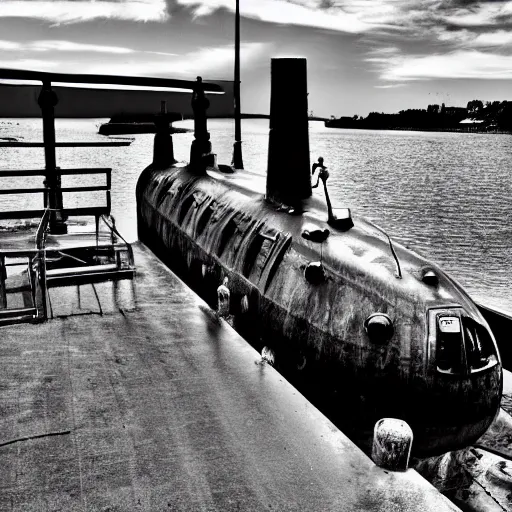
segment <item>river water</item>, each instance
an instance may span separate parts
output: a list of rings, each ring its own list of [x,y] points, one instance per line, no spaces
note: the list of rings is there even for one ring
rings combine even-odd
[[[470,292],[474,298],[482,303],[512,312],[512,139],[511,135],[327,129],[320,122],[310,122],[311,163],[322,155],[330,172],[329,185],[334,207],[351,207],[353,214],[367,217],[386,229],[394,239],[440,264]],[[130,240],[136,239],[135,186],[139,172],[151,162],[153,135],[124,136],[135,139],[130,147],[96,148],[58,148],[57,153],[58,166],[64,167],[112,167],[113,212],[122,233]],[[242,125],[244,163],[246,168],[264,173],[266,168],[268,137],[268,120],[245,120]],[[85,120],[56,120],[57,141],[106,140],[96,132],[103,119]],[[0,169],[44,168],[44,150],[35,148],[0,148]],[[231,120],[209,120],[213,150],[217,153],[219,163],[230,163],[234,128]],[[14,137],[29,141],[42,140],[41,119],[0,119],[0,137]],[[35,196],[2,197],[0,201],[0,210],[41,207],[42,198]],[[188,160],[192,133],[174,135],[175,156],[179,160]],[[101,203],[101,197],[84,196],[67,199],[66,206]],[[22,181],[3,179],[0,187],[39,186],[37,177],[27,186],[28,177]],[[76,184],[72,177],[65,177],[62,186]],[[191,122],[185,121],[175,126],[192,127]]]

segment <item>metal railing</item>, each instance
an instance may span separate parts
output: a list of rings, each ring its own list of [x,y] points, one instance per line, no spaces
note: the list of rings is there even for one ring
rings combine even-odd
[[[47,318],[47,297],[45,243],[51,211],[45,210],[41,218],[34,239],[34,247],[12,253],[0,253],[0,323],[23,320],[42,321]],[[11,307],[8,296],[20,292],[24,297],[24,303],[30,302],[30,306],[21,307],[17,306]],[[18,282],[13,286],[8,277],[8,269],[14,267],[27,267],[18,276]]]
[[[101,206],[70,208],[63,207],[59,209],[63,217],[74,216],[94,216],[109,215],[111,210],[111,168],[79,168],[75,169],[57,169],[60,176],[78,176],[105,174],[105,185],[86,186],[60,187],[60,193],[73,193],[94,192],[105,191],[105,205]],[[37,188],[0,188],[0,195],[31,194],[43,194],[43,198],[44,209],[30,210],[22,210],[0,211],[0,220],[10,219],[35,218],[39,218],[43,216],[48,209],[52,210],[50,203],[50,190],[47,186]],[[17,177],[46,176],[46,170],[0,170],[0,178]]]
[[[50,212],[47,208],[42,216],[35,236],[36,254],[33,259],[31,267],[33,271],[31,275],[31,279],[33,294],[33,302],[38,312],[37,317],[43,320],[47,318],[47,291],[46,268],[46,250],[45,252],[46,238],[50,217]]]
[[[52,234],[61,234],[67,232],[66,217],[73,215],[95,215],[98,223],[98,217],[104,214],[110,214],[110,169],[73,169],[63,170],[58,167],[56,161],[56,147],[65,145],[67,147],[88,147],[98,145],[98,143],[57,143],[55,139],[55,107],[58,103],[58,98],[52,87],[52,83],[107,84],[175,88],[193,90],[196,86],[196,82],[187,80],[160,78],[103,75],[54,73],[9,69],[0,69],[0,79],[40,81],[42,86],[38,101],[42,113],[45,166],[44,171],[33,171],[29,170],[0,172],[0,176],[28,176],[41,175],[45,176],[44,189],[11,189],[0,191],[0,195],[11,194],[44,193],[45,201],[45,208],[49,208],[50,212],[49,229]],[[105,207],[89,208],[64,209],[62,192],[86,192],[105,190],[107,194],[107,203]],[[73,174],[90,174],[94,172],[106,172],[108,183],[106,188],[100,187],[61,187],[61,176]],[[0,213],[0,219],[38,217],[42,215],[42,210],[18,211]],[[204,83],[202,87],[204,91],[223,94],[222,88],[218,84]],[[32,143],[27,145],[18,145],[18,147],[33,147],[41,143]]]
[[[127,144],[123,142],[55,142],[55,107],[58,102],[57,94],[52,90],[52,82],[130,85],[176,88],[196,90],[198,81],[137,77],[126,77],[103,75],[77,75],[0,69],[0,79],[37,80],[43,82],[38,102],[41,109],[43,129],[43,142],[5,142],[4,146],[23,147],[44,147],[45,169],[0,170],[0,178],[44,177],[43,186],[0,188],[0,196],[43,194],[43,209],[0,211],[0,219],[16,219],[41,218],[35,234],[34,247],[27,247],[22,244],[16,249],[0,248],[0,324],[11,322],[47,320],[51,306],[48,290],[53,287],[87,284],[108,280],[133,279],[134,271],[134,261],[132,248],[116,229],[114,220],[111,216],[111,168],[91,168],[61,169],[57,164],[55,147],[90,147]],[[76,247],[62,247],[54,240],[47,244],[47,234],[67,234],[67,218],[72,216],[94,216],[96,223],[96,244],[91,246],[83,243]],[[101,206],[93,206],[70,208],[64,207],[63,194],[76,193],[105,192],[105,203]],[[62,187],[62,176],[100,175],[105,175],[105,184]],[[101,221],[108,227],[109,244],[99,244],[100,225]],[[220,85],[204,83],[201,90],[209,92],[224,93]],[[27,268],[19,272],[8,272],[7,268],[21,265]],[[20,293],[25,307],[19,307]]]

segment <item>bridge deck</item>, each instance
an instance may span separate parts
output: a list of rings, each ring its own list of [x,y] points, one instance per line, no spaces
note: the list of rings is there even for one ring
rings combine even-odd
[[[134,246],[138,271],[135,283],[135,308],[115,284],[96,285],[97,299],[92,298],[91,286],[50,290],[54,314],[68,315],[39,325],[17,325],[1,328],[0,417],[0,510],[25,511],[166,511],[297,510],[340,511],[371,510],[444,511],[457,509],[412,470],[394,475],[378,468],[271,367],[259,364],[259,355],[223,322],[217,323],[209,309],[142,245]],[[103,315],[78,313],[97,313],[101,304]]]

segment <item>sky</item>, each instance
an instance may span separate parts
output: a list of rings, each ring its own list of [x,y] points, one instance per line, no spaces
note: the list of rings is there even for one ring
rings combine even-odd
[[[240,0],[241,20],[241,112],[267,114],[269,110],[270,62],[271,57],[307,57],[308,63],[309,108],[319,117],[365,115],[372,111],[393,112],[409,108],[425,108],[432,103],[463,107],[471,100],[512,100],[512,1],[452,0]],[[194,79],[199,74],[205,79],[233,79],[234,0],[0,0],[0,67],[49,71],[151,76]]]

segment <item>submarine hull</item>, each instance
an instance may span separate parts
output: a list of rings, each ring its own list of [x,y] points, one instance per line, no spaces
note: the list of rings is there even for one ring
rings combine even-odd
[[[304,215],[296,216],[278,211],[266,202],[253,183],[249,186],[235,175],[226,178],[211,170],[210,175],[197,176],[184,165],[161,171],[150,166],[141,175],[137,188],[139,237],[213,308],[217,308],[217,289],[227,276],[230,293],[230,311],[234,327],[259,351],[265,346],[274,350],[277,368],[304,394],[362,447],[368,450],[375,422],[383,417],[397,417],[409,422],[414,432],[413,453],[417,456],[428,456],[463,447],[475,441],[487,430],[499,408],[502,387],[501,366],[494,340],[476,307],[462,289],[432,263],[397,245],[403,278],[396,278],[396,260],[390,256],[388,242],[370,223],[354,219],[354,228],[347,232],[333,232],[322,246],[301,236],[306,225],[326,228],[324,207],[313,199],[306,206]],[[439,362],[444,345],[440,344],[437,322],[442,318],[459,318],[461,326],[461,357],[456,356],[452,365]],[[389,339],[370,339],[364,322],[374,313],[387,315],[393,322],[393,333]],[[478,352],[479,362],[470,365],[465,332],[483,333],[485,329],[487,349]],[[321,259],[325,279],[311,283],[305,278],[308,265]],[[435,272],[439,280],[436,287],[428,286],[420,280],[426,268]]]

